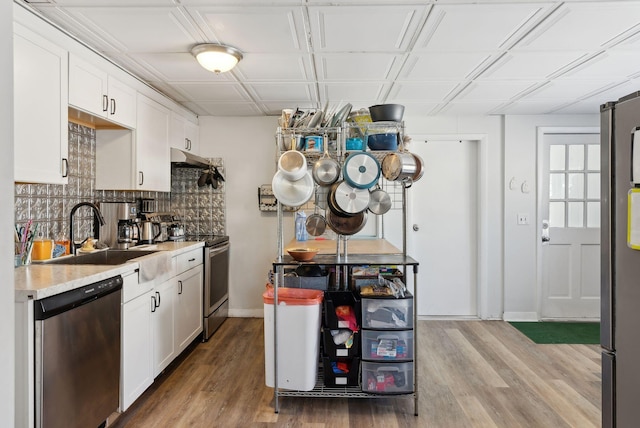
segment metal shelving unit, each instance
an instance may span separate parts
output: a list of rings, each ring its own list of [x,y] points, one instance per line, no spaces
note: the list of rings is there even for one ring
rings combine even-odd
[[[417,277],[419,262],[407,255],[406,240],[406,192],[410,185],[403,185],[402,198],[403,243],[402,254],[348,254],[348,240],[339,235],[335,254],[319,254],[310,262],[298,262],[284,252],[283,229],[283,207],[281,203],[277,202],[277,221],[278,227],[277,250],[277,258],[273,261],[274,283],[274,412],[279,413],[279,397],[312,397],[335,398],[390,398],[398,396],[414,396],[414,414],[418,416],[418,343],[416,306],[418,291]],[[414,306],[413,311],[414,354],[413,363],[413,392],[397,394],[378,394],[363,392],[360,386],[346,387],[328,387],[324,385],[324,375],[322,365],[319,361],[316,385],[312,391],[281,390],[278,386],[277,354],[278,344],[277,312],[278,308],[278,288],[284,285],[284,268],[287,266],[314,265],[330,265],[336,267],[336,281],[339,286],[340,270],[344,270],[343,277],[346,286],[348,267],[360,265],[391,265],[402,266],[406,281],[409,276],[408,267],[412,268]],[[336,150],[332,152],[340,161],[344,161],[344,138],[350,128],[363,126],[358,124],[344,124],[342,131],[337,132],[338,139]],[[281,136],[282,129],[278,127],[278,142]],[[389,126],[385,123],[381,125],[371,124],[373,126]],[[363,136],[366,145],[366,131]],[[377,156],[384,156],[381,151]],[[312,157],[318,153],[311,153]],[[278,148],[282,147],[279,142]]]

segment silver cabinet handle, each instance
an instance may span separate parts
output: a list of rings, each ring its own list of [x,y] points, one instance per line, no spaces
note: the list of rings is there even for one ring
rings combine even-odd
[[[107,95],[103,95],[103,111],[106,112],[108,111],[109,101],[108,97]]]
[[[182,281],[178,281],[179,285],[179,290],[178,294],[181,295],[183,292],[183,283]]]

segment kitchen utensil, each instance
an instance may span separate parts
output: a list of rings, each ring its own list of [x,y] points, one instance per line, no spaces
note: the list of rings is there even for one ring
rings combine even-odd
[[[314,129],[318,127],[322,121],[323,117],[323,111],[319,110],[313,114],[313,115],[311,119],[308,124],[308,128]]]
[[[319,250],[315,248],[297,248],[293,249],[288,249],[287,251],[291,256],[293,258],[298,261],[309,261],[313,259]]]
[[[388,212],[392,206],[392,202],[389,194],[378,186],[370,192],[370,201],[368,207],[369,211],[377,215],[382,215]]]
[[[140,237],[139,244],[153,244],[156,239],[161,236],[161,228],[159,223],[146,220],[141,222],[140,227]]]
[[[326,228],[326,221],[324,217],[318,213],[318,208],[319,210],[318,204],[319,196],[316,188],[315,204],[314,213],[307,218],[305,227],[309,235],[316,236],[321,236],[325,232]]]
[[[423,176],[424,172],[424,162],[422,158],[418,155],[414,153],[412,153],[412,154],[416,161],[416,172],[413,176],[412,178],[413,182],[415,182],[419,180]]]
[[[338,162],[330,157],[326,144],[323,157],[317,160],[312,167],[312,175],[315,182],[321,186],[328,186],[334,183],[338,180],[340,173],[340,166]]]
[[[380,174],[380,164],[371,154],[364,152],[358,152],[348,156],[343,165],[343,177],[346,182],[353,187],[361,189],[367,189],[373,186],[378,181]]]
[[[208,183],[210,176],[210,170],[204,170],[198,179],[197,183],[198,187],[204,187]]]
[[[411,179],[418,172],[416,159],[410,152],[398,152],[396,153],[390,153],[385,156],[382,163],[382,174],[387,180],[396,181],[401,181],[407,179]]]
[[[404,111],[404,106],[399,104],[381,104],[368,107],[373,122],[388,121],[401,122],[403,117]]]
[[[293,149],[283,153],[278,160],[278,167],[279,171],[283,177],[291,181],[295,181],[301,179],[307,171],[307,162],[303,153]]]
[[[334,116],[330,126],[332,127],[339,126],[344,122],[350,113],[353,106],[349,103],[347,103],[339,110],[338,111]]]
[[[312,196],[314,188],[313,179],[310,173],[305,173],[300,179],[293,181],[286,178],[281,171],[277,171],[272,180],[272,186],[273,194],[280,203],[286,206],[293,207],[298,207],[306,203]]]
[[[398,146],[398,142],[397,133],[382,133],[378,134],[374,134],[368,135],[367,142],[367,146],[372,150],[397,150]]]
[[[353,235],[363,229],[366,223],[367,215],[364,211],[350,217],[341,216],[330,210],[327,217],[327,222],[330,228],[339,235]]]
[[[342,214],[353,215],[358,213],[367,209],[370,199],[370,195],[367,189],[362,189],[353,187],[343,180],[338,185],[333,192],[333,201],[335,201],[335,205],[339,208],[338,212]]]

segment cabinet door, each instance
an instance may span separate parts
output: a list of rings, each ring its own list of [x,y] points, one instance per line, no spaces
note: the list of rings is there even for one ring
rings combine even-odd
[[[153,342],[153,374],[154,378],[160,374],[176,356],[174,324],[175,279],[171,279],[155,287],[150,298],[154,305],[152,314]]]
[[[188,150],[187,139],[186,141],[185,131],[186,119],[185,119],[173,111],[171,114],[170,129],[170,138],[169,143],[170,147],[171,147],[183,150]]]
[[[94,65],[81,59],[71,53],[69,56],[69,104],[82,110],[100,117],[106,117],[109,107],[109,101],[107,93],[108,76],[106,72]]]
[[[185,121],[185,138],[188,146],[188,150],[194,153],[199,154],[199,125],[193,123],[189,121]]]
[[[108,104],[107,119],[114,121],[130,128],[135,128],[136,124],[136,102],[137,94],[136,90],[121,82],[112,76],[108,76]]]
[[[120,405],[121,411],[125,411],[153,382],[154,378],[153,369],[152,315],[153,303],[151,297],[154,291],[150,291],[124,304],[122,308],[122,361]]]
[[[200,265],[181,274],[176,277],[177,289],[175,310],[176,320],[176,339],[177,353],[181,352],[203,331],[202,300],[203,296],[202,292],[203,282],[203,267]]]
[[[67,51],[14,22],[14,181],[43,183],[66,184],[68,172],[68,70]]]
[[[135,164],[137,165],[136,190],[161,191],[170,192],[170,153],[168,141],[168,129],[170,114],[169,110],[157,102],[139,93],[137,98],[136,139],[136,157]]]

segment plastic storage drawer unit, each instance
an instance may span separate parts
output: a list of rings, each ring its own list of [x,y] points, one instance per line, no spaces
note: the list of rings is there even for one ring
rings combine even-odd
[[[362,327],[366,329],[413,329],[413,297],[409,296],[404,298],[362,298]]]
[[[388,362],[383,363],[368,362],[364,361],[361,363],[362,379],[361,387],[364,392],[382,394],[404,394],[413,392],[413,377],[414,369],[413,362],[393,363]]]
[[[362,330],[362,358],[366,360],[394,361],[413,360],[414,339],[413,330],[384,331],[368,330]]]

